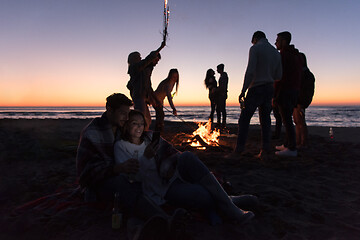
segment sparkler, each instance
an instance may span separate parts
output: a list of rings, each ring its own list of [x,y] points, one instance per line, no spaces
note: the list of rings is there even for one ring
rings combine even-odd
[[[168,0],[164,0],[164,21],[163,25],[164,23],[163,37],[163,41],[166,43],[167,36],[168,34],[167,30],[169,22],[169,18],[170,12],[168,4]]]

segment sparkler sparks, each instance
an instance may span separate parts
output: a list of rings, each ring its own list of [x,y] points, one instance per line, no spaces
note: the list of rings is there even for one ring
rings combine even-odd
[[[170,12],[168,4],[168,0],[164,0],[164,24],[163,37],[163,41],[166,43],[168,33],[167,30],[169,22],[169,18]]]

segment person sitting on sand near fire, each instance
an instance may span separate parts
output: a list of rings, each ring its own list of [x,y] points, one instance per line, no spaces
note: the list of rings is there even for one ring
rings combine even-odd
[[[114,161],[114,142],[121,137],[123,127],[128,118],[130,108],[133,104],[131,100],[123,94],[119,93],[115,93],[106,98],[106,110],[101,117],[97,117],[90,122],[83,130],[81,134],[76,159],[76,164],[78,180],[80,186],[85,193],[85,201],[94,200],[89,198],[91,195],[97,201],[101,201],[107,203],[113,203],[115,193],[119,193],[119,203],[126,209],[130,217],[135,217],[145,222],[143,228],[138,228],[134,234],[137,239],[143,239],[140,237],[149,235],[149,230],[163,227],[165,225],[174,226],[181,220],[184,215],[181,211],[175,212],[174,216],[169,219],[170,224],[164,222],[156,216],[163,214],[163,211],[153,204],[144,195],[140,184],[131,184],[125,176],[134,172],[138,169],[138,162],[131,158]],[[162,239],[159,235],[157,239]]]
[[[131,177],[135,184],[142,183],[142,188],[145,195],[153,204],[155,208],[166,203],[188,209],[198,209],[207,216],[211,224],[220,224],[222,220],[215,210],[220,210],[221,215],[226,217],[226,219],[240,223],[248,222],[255,215],[249,211],[243,211],[234,204],[215,177],[197,156],[190,152],[180,152],[164,139],[159,136],[159,140],[155,140],[155,132],[147,131],[143,131],[146,127],[146,121],[144,116],[141,112],[134,110],[130,110],[128,121],[125,123],[121,140],[116,141],[114,148],[115,160],[116,164],[122,164],[125,159],[131,159],[138,162],[138,170],[133,172],[137,174]]]

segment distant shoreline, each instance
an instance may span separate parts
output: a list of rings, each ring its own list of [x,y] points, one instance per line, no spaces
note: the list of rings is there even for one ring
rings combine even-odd
[[[38,126],[44,127],[55,124],[61,126],[66,125],[66,127],[72,127],[76,129],[80,133],[83,127],[92,120],[92,118],[82,119],[73,118],[71,119],[0,119],[0,128],[14,127],[20,130],[24,128],[34,127],[34,129]],[[312,134],[313,135],[319,136],[329,140],[329,141],[342,142],[356,143],[360,143],[360,127],[332,127],[334,134],[334,139],[330,139],[329,134],[329,127],[315,126],[308,126],[310,138]],[[228,127],[235,135],[237,130],[237,124],[227,124]],[[175,127],[179,122],[171,121],[165,121],[165,126]],[[190,121],[180,122],[180,123],[185,123],[190,125],[196,128],[196,123]],[[251,125],[252,128],[256,129],[260,129],[260,125]],[[186,131],[191,132],[191,129],[187,129]],[[283,127],[283,134],[285,130]]]

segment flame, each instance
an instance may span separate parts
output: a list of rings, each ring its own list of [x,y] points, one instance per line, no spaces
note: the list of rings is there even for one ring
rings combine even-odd
[[[193,132],[193,136],[199,135],[203,141],[207,143],[209,145],[217,145],[219,142],[220,130],[216,130],[216,128],[213,132],[211,129],[211,121],[209,120],[206,124],[198,123],[198,129]],[[203,146],[197,141],[191,143],[191,146],[197,147],[199,146]]]

